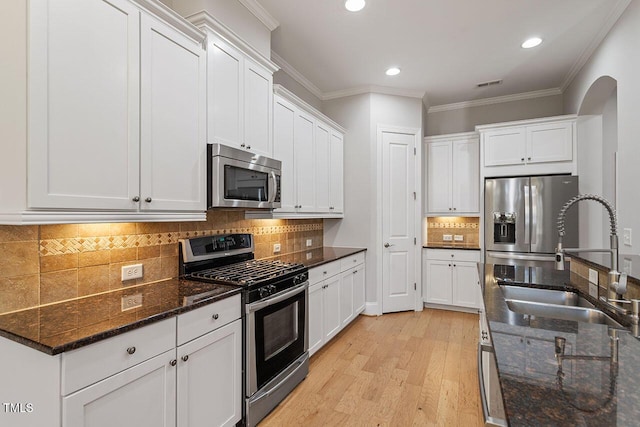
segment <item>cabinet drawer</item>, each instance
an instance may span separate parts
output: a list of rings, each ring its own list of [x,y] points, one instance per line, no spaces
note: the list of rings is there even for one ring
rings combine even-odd
[[[176,323],[175,318],[170,318],[99,342],[82,348],[64,353],[62,359],[62,395],[67,395],[73,392],[119,372],[167,351],[175,348]]]
[[[337,274],[341,272],[341,265],[339,260],[338,260],[313,268],[309,270],[309,281],[310,285],[312,285],[328,278]]]
[[[241,317],[241,296],[238,294],[203,307],[178,316],[177,328],[177,345],[181,345],[189,341],[205,334],[229,323]]]
[[[454,260],[459,261],[480,262],[480,251],[470,250],[449,250],[431,249],[426,250],[426,258],[432,260],[438,260],[447,261]]]
[[[360,264],[364,263],[365,259],[365,252],[360,252],[344,258],[340,260],[341,264],[341,271],[345,271],[351,268]]]

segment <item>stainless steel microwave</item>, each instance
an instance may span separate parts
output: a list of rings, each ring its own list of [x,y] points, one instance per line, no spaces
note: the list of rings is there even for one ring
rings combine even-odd
[[[208,208],[224,207],[255,208],[267,208],[271,209],[281,207],[280,194],[281,162],[264,156],[216,143],[217,144],[208,144],[207,150],[208,156],[208,191],[207,204]]]

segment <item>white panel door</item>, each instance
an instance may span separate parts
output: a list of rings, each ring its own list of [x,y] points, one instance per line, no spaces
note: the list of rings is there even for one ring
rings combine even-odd
[[[175,350],[171,350],[78,391],[62,399],[62,425],[66,427],[171,427],[176,425],[175,409],[176,389],[176,368],[170,364],[175,358]]]
[[[244,141],[247,149],[253,152],[267,156],[273,156],[272,139],[272,111],[273,101],[272,74],[249,59],[245,58],[244,75]]]
[[[483,134],[484,148],[485,152],[484,165],[489,166],[512,165],[525,163],[526,142],[525,127],[517,127],[519,128],[500,129],[488,131]]]
[[[453,304],[459,306],[474,308],[480,308],[480,289],[478,276],[477,263],[461,262],[453,261]]]
[[[242,323],[239,319],[203,336],[178,347],[177,402],[177,411],[178,427],[223,426],[233,426],[242,418]]]
[[[296,111],[294,106],[277,95],[274,99],[273,152],[273,156],[282,162],[281,169],[281,208],[276,209],[276,212],[295,212],[296,198],[295,185],[296,187],[295,164],[295,151],[294,130]]]
[[[316,351],[322,347],[324,335],[323,331],[324,323],[324,300],[323,296],[324,284],[322,281],[321,283],[314,285],[309,288],[308,303],[308,307],[309,315],[308,319],[309,343],[309,356],[313,355]]]
[[[427,168],[427,211],[431,213],[447,213],[452,211],[452,180],[451,166],[452,162],[451,155],[451,142],[434,142],[426,144]]]
[[[414,309],[416,292],[415,261],[416,236],[415,225],[415,135],[397,133],[383,132],[382,137],[382,237],[384,246],[383,251],[383,312],[393,312]]]
[[[206,70],[205,53],[200,45],[163,23],[146,14],[142,14],[141,25],[141,175],[140,205],[142,210],[201,211],[206,210]]]
[[[323,282],[323,296],[324,318],[324,325],[323,329],[325,336],[324,341],[326,342],[335,336],[342,328],[340,310],[341,305],[340,300],[341,295],[340,278],[339,274],[328,279]]]
[[[312,117],[302,112],[298,111],[296,114],[294,131],[295,145],[294,151],[296,159],[295,163],[296,173],[296,189],[297,211],[302,212],[313,212],[315,209],[315,174],[314,143],[314,121]]]
[[[331,213],[343,213],[344,209],[344,150],[343,135],[335,131],[331,131],[330,156],[330,209]]]
[[[322,123],[316,122],[314,134],[315,166],[315,207],[317,212],[330,212],[330,139],[330,131],[328,127]]]
[[[475,139],[459,140],[452,142],[452,164],[451,183],[452,207],[455,212],[474,213],[479,212],[479,193],[480,189],[479,158],[479,142]]]
[[[139,205],[132,200],[139,192],[139,11],[133,4],[123,0],[39,0],[29,2],[29,131],[28,198],[30,208],[63,208],[136,210]]]
[[[351,269],[341,274],[340,295],[340,311],[342,328],[352,321],[355,316],[354,313],[354,276],[355,270]]]
[[[243,54],[209,31],[207,35],[207,115],[208,119],[207,126],[208,137],[206,142],[215,143],[221,143],[239,148],[244,138],[243,131],[243,116],[244,112],[241,103],[243,96]]]
[[[452,269],[452,265],[450,261],[431,260],[425,260],[425,267],[426,273],[425,275],[426,283],[422,285],[425,287],[425,301],[430,303],[451,305],[453,296]]]
[[[571,161],[573,156],[572,139],[572,123],[566,122],[559,123],[543,124],[526,127],[527,141],[527,163],[533,163],[567,161]]]

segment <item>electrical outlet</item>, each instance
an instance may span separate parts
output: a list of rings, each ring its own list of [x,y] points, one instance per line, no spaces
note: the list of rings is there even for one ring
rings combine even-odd
[[[281,250],[281,244],[279,243],[275,243],[273,246],[273,252],[275,253],[279,253]]]
[[[623,231],[623,244],[627,246],[632,246],[632,229],[628,228],[624,228]]]
[[[443,237],[443,241],[451,241],[453,240],[453,236],[450,234],[444,234]]]
[[[312,259],[313,255],[313,253],[311,252],[307,252],[306,255],[306,260],[308,260]]]
[[[598,297],[598,285],[597,285],[593,283],[589,283],[589,295],[594,298],[597,299]]]
[[[629,274],[633,273],[632,272],[632,260],[628,258],[624,258],[623,261],[622,273],[623,272]]]
[[[312,245],[312,239],[307,239],[306,242],[306,247],[311,247]]]
[[[594,284],[597,285],[598,285],[598,271],[593,269],[589,268],[589,282]]]
[[[133,264],[135,265],[123,266],[121,270],[121,280],[124,281],[135,279],[143,277],[143,264]]]
[[[142,302],[143,298],[141,293],[136,294],[127,296],[123,296],[121,301],[122,307],[122,311],[134,309],[142,306]]]
[[[462,235],[454,235],[454,240],[458,242],[460,242],[464,241],[464,236]]]

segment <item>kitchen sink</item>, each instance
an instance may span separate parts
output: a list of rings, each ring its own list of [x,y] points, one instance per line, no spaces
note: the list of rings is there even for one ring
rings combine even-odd
[[[572,321],[602,324],[618,328],[625,328],[605,313],[595,308],[593,304],[575,292],[504,285],[500,285],[508,307],[512,311],[520,314]]]

